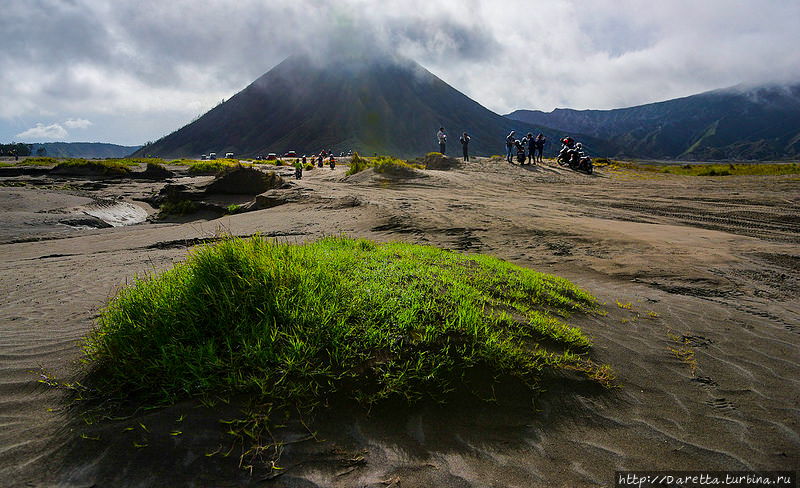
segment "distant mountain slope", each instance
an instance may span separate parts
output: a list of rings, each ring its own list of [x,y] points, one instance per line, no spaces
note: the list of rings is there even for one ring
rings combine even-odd
[[[44,150],[43,154],[50,157],[77,158],[123,158],[137,151],[142,146],[126,146],[104,143],[90,143],[78,142],[74,143],[60,142],[54,142],[52,143],[37,143],[31,144],[31,154],[35,156],[39,154],[39,150],[43,148]]]
[[[615,110],[584,110],[558,109],[546,114],[540,111],[518,110],[506,116],[516,120],[553,127],[564,132],[582,132],[609,141],[620,148],[617,156],[694,160],[722,160],[729,159],[772,160],[797,159],[800,155],[800,84],[788,87],[768,86],[746,89],[735,87],[668,101]]]
[[[169,158],[199,155],[210,152],[231,152],[244,157],[295,150],[300,154],[310,154],[326,149],[338,152],[351,150],[370,155],[374,153],[411,157],[438,150],[435,134],[441,125],[448,131],[448,154],[457,155],[462,151],[458,139],[463,130],[471,135],[470,152],[476,155],[504,154],[504,139],[512,128],[521,133],[542,131],[555,138],[555,132],[509,119],[490,111],[448,85],[416,63],[410,60],[345,57],[320,64],[301,56],[291,56],[231,98],[188,125],[142,149],[136,153]],[[597,150],[608,150],[602,141],[591,139],[586,142]]]

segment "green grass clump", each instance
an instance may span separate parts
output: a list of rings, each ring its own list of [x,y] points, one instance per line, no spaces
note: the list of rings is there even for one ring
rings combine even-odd
[[[181,158],[183,159],[178,159],[172,160],[164,164],[167,164],[175,166],[190,166],[197,163],[197,160],[191,159]]]
[[[370,167],[371,167],[372,163],[368,159],[360,157],[358,153],[355,151],[350,161],[349,168],[345,175],[351,175],[356,174]]]
[[[59,159],[51,157],[29,157],[15,163],[19,166],[46,166],[57,165],[60,161]]]
[[[243,211],[242,205],[232,204],[226,208],[226,214],[228,215],[232,215],[240,213]]]
[[[375,172],[380,173],[406,173],[415,169],[425,169],[424,165],[408,163],[391,156],[380,156],[373,159],[361,158],[358,153],[354,153],[350,161],[348,170],[346,174],[349,175],[355,174],[369,168],[374,168]],[[440,153],[429,153],[438,155]]]
[[[178,216],[182,216],[193,213],[197,211],[197,207],[196,203],[190,200],[183,200],[178,202],[166,202],[161,205],[157,217],[161,219],[174,215]]]
[[[390,156],[382,156],[377,158],[373,164],[375,171],[379,173],[402,172],[407,172],[416,169],[425,169],[424,165],[414,164],[410,164],[406,162]]]
[[[312,408],[337,395],[369,404],[388,398],[444,400],[453,390],[470,391],[487,398],[494,380],[515,378],[535,392],[545,376],[563,371],[589,378],[609,387],[614,377],[609,369],[585,357],[592,342],[579,330],[556,318],[578,311],[588,312],[596,308],[596,299],[564,279],[508,264],[493,257],[463,255],[435,248],[396,243],[380,245],[363,239],[329,238],[301,245],[282,244],[255,237],[248,239],[230,239],[193,249],[186,261],[160,274],[137,279],[110,301],[84,344],[85,358],[92,368],[87,384],[99,397],[135,398],[143,402],[170,403],[184,397],[245,395],[258,405]]]
[[[88,160],[81,158],[66,158],[59,163],[68,166],[82,166],[100,164],[107,166],[122,167],[133,167],[138,166],[141,164],[165,164],[164,160],[160,158],[112,158],[100,160]],[[50,160],[57,162],[59,161],[52,158],[32,158],[46,162]]]
[[[56,165],[55,170],[67,168],[72,169],[85,169],[105,175],[127,175],[130,171],[130,166],[139,163],[132,163],[122,160],[97,160],[75,159],[67,159],[60,162]]]
[[[154,164],[163,165],[167,162],[161,158],[121,158],[117,159],[109,159],[105,161],[112,161],[123,165],[130,166],[137,166],[141,164]]]
[[[204,174],[216,174],[228,168],[239,165],[238,161],[227,160],[223,159],[216,160],[209,160],[189,163],[188,173],[193,175]]]

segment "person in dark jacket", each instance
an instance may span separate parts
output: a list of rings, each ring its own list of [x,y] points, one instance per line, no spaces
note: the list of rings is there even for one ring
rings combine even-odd
[[[543,163],[543,150],[546,140],[545,136],[541,133],[539,133],[536,138],[534,143],[537,153],[538,161]],[[536,161],[536,159],[533,160]]]
[[[534,136],[529,131],[524,139],[524,144],[527,148],[527,160],[528,164],[535,164],[535,157],[534,155],[535,151],[535,147]]]
[[[463,160],[465,161],[469,161],[468,150],[468,145],[470,140],[470,136],[465,132],[464,131],[462,135],[459,139],[462,145],[463,153]]]
[[[507,153],[507,160],[509,163],[513,163],[514,151],[513,152],[515,137],[515,131],[512,130],[509,134],[506,139]]]

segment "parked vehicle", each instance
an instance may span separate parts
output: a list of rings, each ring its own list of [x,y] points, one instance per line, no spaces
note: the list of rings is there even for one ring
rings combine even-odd
[[[576,171],[583,172],[587,174],[592,174],[593,170],[593,160],[583,152],[582,144],[578,141],[577,145],[571,137],[566,137],[561,140],[562,146],[556,159],[559,165],[563,166],[567,166]]]
[[[271,161],[277,160],[277,156],[276,153],[268,153],[266,160]]]
[[[526,156],[522,141],[514,139],[514,145],[517,151],[516,158],[520,165],[524,165],[526,160]]]

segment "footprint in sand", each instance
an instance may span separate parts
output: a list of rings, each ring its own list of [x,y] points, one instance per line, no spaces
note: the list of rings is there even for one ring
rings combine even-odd
[[[718,386],[718,383],[710,377],[706,376],[700,376],[698,377],[692,378],[691,381],[698,383],[699,383],[703,386],[714,387]]]
[[[728,411],[736,409],[736,406],[730,401],[723,398],[716,398],[716,399],[705,401],[704,403],[716,409]]]

